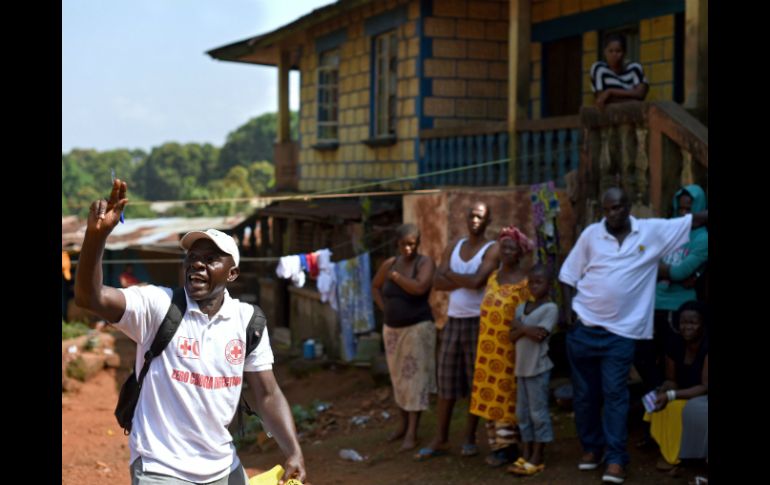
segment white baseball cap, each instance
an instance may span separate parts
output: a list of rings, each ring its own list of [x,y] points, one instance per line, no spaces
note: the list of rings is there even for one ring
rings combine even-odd
[[[193,231],[189,232],[182,237],[180,241],[180,246],[187,251],[197,241],[204,238],[212,240],[217,247],[225,253],[231,255],[237,268],[239,264],[239,250],[237,245],[232,237],[216,229],[208,229],[204,231]]]

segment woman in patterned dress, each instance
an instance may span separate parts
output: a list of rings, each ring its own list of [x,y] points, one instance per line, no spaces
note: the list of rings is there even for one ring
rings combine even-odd
[[[518,450],[516,407],[516,380],[514,371],[515,359],[515,345],[510,341],[509,332],[517,306],[530,298],[526,268],[522,268],[522,258],[534,248],[533,242],[514,226],[502,228],[498,240],[500,245],[501,267],[489,276],[481,309],[477,353],[470,405],[470,412],[486,419],[487,434],[491,453],[486,459],[488,465],[495,467],[512,462],[517,458]]]

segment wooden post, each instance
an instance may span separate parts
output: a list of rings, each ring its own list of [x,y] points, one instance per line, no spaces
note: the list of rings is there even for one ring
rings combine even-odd
[[[686,0],[685,9],[684,85],[685,91],[685,97],[684,108],[693,109],[700,113],[707,113],[708,104],[708,0]]]
[[[509,48],[508,71],[509,75],[508,102],[509,156],[511,160],[509,165],[508,184],[513,185],[518,184],[516,158],[518,154],[517,120],[528,118],[529,89],[530,85],[531,27],[531,0],[510,0],[509,29]]]
[[[278,70],[278,115],[277,138],[276,142],[280,144],[291,141],[290,128],[289,97],[289,76],[290,64],[288,51],[282,50],[280,54]]]

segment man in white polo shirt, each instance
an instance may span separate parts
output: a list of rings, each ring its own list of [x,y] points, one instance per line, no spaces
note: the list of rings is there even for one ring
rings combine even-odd
[[[578,316],[575,324],[571,312],[568,316],[567,354],[571,365],[576,426],[584,453],[578,465],[579,470],[594,470],[606,459],[607,468],[602,478],[604,482],[623,483],[629,458],[626,450],[629,398],[627,379],[633,361],[636,340],[652,338],[656,278],[659,260],[665,255],[688,241],[691,228],[706,224],[708,211],[673,219],[637,219],[630,216],[630,202],[623,189],[611,188],[602,197],[604,218],[584,230],[562,266],[559,277],[562,282],[567,303]]]
[[[239,251],[233,239],[219,230],[189,232],[180,242],[186,253],[183,263],[187,306],[177,332],[161,354],[151,361],[134,414],[129,441],[132,485],[190,484],[245,485],[248,479],[236,453],[228,427],[238,405],[243,378],[254,392],[258,412],[266,429],[274,436],[287,458],[283,480],[294,477],[304,482],[306,478],[304,460],[289,406],[275,379],[272,369],[273,358],[266,327],[257,348],[246,357],[246,328],[255,308],[230,297],[225,287],[239,276]],[[151,285],[117,289],[103,285],[102,257],[107,237],[115,227],[127,202],[125,181],[115,180],[109,200],[97,200],[91,205],[86,232],[79,260],[75,291],[77,304],[107,319],[137,343],[137,375],[144,364],[144,358],[171,303],[173,289]]]

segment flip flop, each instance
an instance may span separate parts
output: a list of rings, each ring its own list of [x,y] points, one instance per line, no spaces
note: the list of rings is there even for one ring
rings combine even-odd
[[[522,465],[515,464],[510,467],[506,470],[517,475],[527,476],[531,476],[536,474],[542,472],[545,468],[544,464],[534,465],[530,462],[524,461]]]
[[[466,443],[462,445],[460,454],[464,457],[470,457],[475,456],[479,454],[479,447],[475,444],[470,443]]]
[[[426,447],[427,448],[421,448],[416,455],[413,456],[416,461],[423,461],[427,460],[431,458],[448,455],[448,451],[439,449],[434,449]]]

